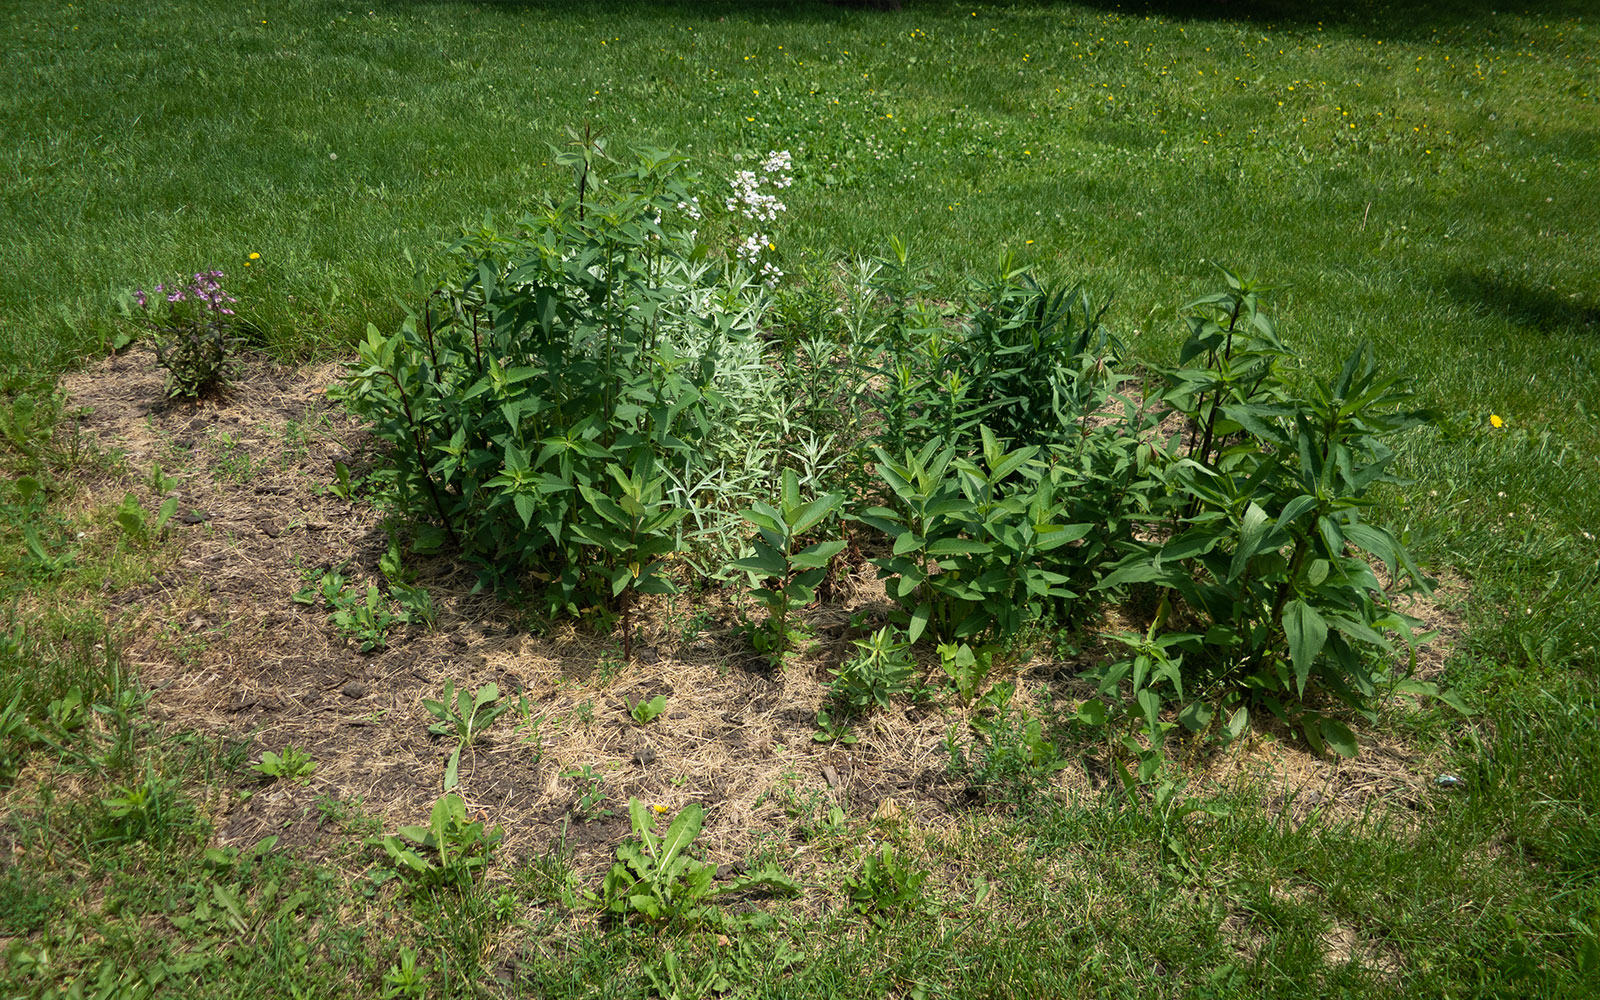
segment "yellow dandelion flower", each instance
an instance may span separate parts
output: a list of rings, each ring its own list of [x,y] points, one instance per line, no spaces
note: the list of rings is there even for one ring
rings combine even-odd
[[[1497,414],[1490,414],[1490,420],[1491,426],[1498,429],[1504,426],[1504,419]]]
[[[658,814],[664,814],[669,811],[669,807],[665,804],[657,803],[652,806],[653,811]]]
[[[256,260],[260,259],[261,254],[260,256],[259,252],[252,252],[247,256],[251,260]]]

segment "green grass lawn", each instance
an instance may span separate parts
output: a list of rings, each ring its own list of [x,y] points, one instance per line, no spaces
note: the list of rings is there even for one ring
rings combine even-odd
[[[813,3],[189,3],[5,5],[0,14],[8,86],[0,91],[0,391],[47,382],[123,330],[118,296],[182,273],[220,267],[261,344],[287,360],[341,354],[369,323],[392,328],[419,264],[486,211],[514,212],[572,184],[552,156],[570,126],[599,128],[615,150],[668,145],[695,158],[715,195],[743,158],[790,149],[797,177],[774,235],[783,268],[796,275],[905,239],[943,295],[1007,256],[1114,298],[1106,322],[1143,357],[1167,359],[1183,335],[1176,308],[1217,285],[1216,262],[1281,287],[1272,303],[1279,329],[1321,375],[1364,338],[1442,414],[1437,426],[1409,438],[1400,462],[1415,484],[1384,494],[1382,511],[1433,569],[1464,580],[1466,633],[1444,676],[1479,713],[1470,724],[1441,713],[1394,723],[1421,746],[1444,746],[1473,791],[1404,824],[1288,825],[1248,801],[1187,838],[1196,867],[1181,870],[1162,854],[1171,830],[1139,810],[1054,807],[934,850],[931,862],[1004,894],[1008,924],[952,898],[921,918],[878,925],[840,913],[807,915],[727,948],[697,936],[654,938],[561,921],[524,928],[519,962],[484,957],[504,922],[481,893],[384,912],[364,870],[361,819],[341,816],[349,854],[314,864],[280,856],[232,867],[205,856],[205,809],[162,819],[163,837],[101,837],[75,781],[6,809],[7,837],[30,845],[29,864],[0,865],[0,984],[29,997],[134,955],[150,990],[108,996],[239,996],[377,996],[399,943],[418,947],[433,972],[424,996],[697,996],[730,987],[737,996],[1578,996],[1599,972],[1600,761],[1600,46],[1590,4],[1174,3],[951,4],[910,0],[896,13]],[[35,674],[119,706],[92,615],[12,610],[12,623],[52,638],[0,646],[8,686]],[[303,888],[304,937],[263,916],[231,930],[161,922],[217,874],[263,913],[280,885]],[[120,707],[116,751],[216,783],[241,765],[223,750],[137,726]],[[30,588],[23,528],[44,516],[42,503],[0,486],[0,599],[15,604]],[[568,902],[558,859],[517,868],[505,889],[519,904]],[[1329,959],[1326,940],[1344,928],[1385,944],[1362,964]],[[86,559],[62,593],[96,594],[103,565]],[[182,965],[207,939],[233,949],[226,965]],[[48,915],[68,900],[92,922],[58,927]],[[680,980],[660,962],[661,947],[682,954]]]

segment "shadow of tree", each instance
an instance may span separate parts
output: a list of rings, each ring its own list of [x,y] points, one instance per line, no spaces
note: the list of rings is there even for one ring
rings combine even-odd
[[[1570,293],[1487,271],[1458,271],[1446,278],[1445,287],[1450,295],[1463,303],[1500,317],[1521,328],[1547,333],[1559,332],[1578,334],[1600,335],[1600,307],[1591,299],[1586,301],[1582,293]]]
[[[1016,0],[1003,8],[1016,13],[1071,7],[1097,9],[1132,17],[1151,15],[1190,21],[1243,21],[1281,26],[1360,26],[1397,38],[1429,35],[1434,31],[1468,24],[1481,28],[1493,26],[1498,16],[1514,14],[1550,19],[1580,18],[1594,13],[1593,0],[1554,0],[1508,5],[1507,0],[1417,0],[1408,3],[1389,0],[1094,0]],[[692,17],[701,20],[728,18],[806,22],[837,19],[855,11],[867,15],[900,11],[909,15],[966,17],[972,5],[948,0],[649,0],[473,0],[472,6],[506,13],[607,15],[616,14]],[[416,5],[414,0],[387,0],[386,7],[401,8]]]
[[[1499,16],[1514,14],[1553,19],[1593,17],[1593,0],[1557,0],[1511,5],[1502,0],[1417,0],[1413,2],[1391,2],[1384,0],[1156,0],[1120,3],[1115,0],[1079,0],[1078,4],[1130,16],[1158,15],[1173,19],[1197,21],[1246,21],[1283,27],[1336,26],[1358,27],[1392,38],[1420,37],[1467,24],[1479,29],[1492,29]],[[1054,6],[1047,0],[1027,6]],[[1502,21],[1508,31],[1516,21]]]

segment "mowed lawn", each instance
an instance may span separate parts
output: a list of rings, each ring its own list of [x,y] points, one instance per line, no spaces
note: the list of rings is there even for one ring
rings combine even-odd
[[[1248,799],[1186,836],[1198,869],[1168,857],[1175,828],[1153,810],[1061,803],[1004,823],[979,817],[929,849],[929,866],[998,893],[1016,926],[999,926],[949,900],[940,915],[880,927],[849,913],[803,914],[730,949],[714,939],[603,932],[585,917],[558,855],[497,874],[494,892],[424,899],[388,912],[355,803],[318,803],[350,849],[334,861],[212,859],[194,848],[83,841],[0,870],[0,982],[31,996],[67,975],[102,976],[125,953],[165,970],[169,885],[223,877],[256,901],[266,880],[304,888],[321,920],[311,941],[253,922],[207,989],[216,996],[587,996],[1039,996],[1578,996],[1600,971],[1600,18],[1588,3],[950,3],[909,0],[897,12],[823,3],[149,3],[6,4],[0,11],[0,399],[45,385],[128,330],[117,303],[131,287],[219,268],[257,345],[291,362],[341,355],[370,322],[388,330],[445,242],[489,213],[514,214],[572,185],[553,157],[573,128],[598,130],[613,154],[666,146],[693,157],[716,198],[735,169],[770,150],[790,150],[796,179],[772,236],[792,284],[904,238],[938,296],[952,296],[1008,259],[1113,300],[1105,320],[1141,359],[1169,361],[1183,335],[1178,308],[1219,284],[1218,263],[1277,286],[1270,312],[1315,377],[1365,339],[1439,417],[1404,443],[1397,468],[1413,482],[1381,494],[1377,515],[1401,531],[1466,621],[1440,679],[1476,711],[1386,715],[1382,734],[1445,762],[1470,787],[1414,820],[1293,825]],[[94,800],[49,791],[6,799],[6,834],[18,843],[61,829],[89,831]],[[27,593],[22,523],[29,500],[0,480],[0,604]],[[501,898],[561,915],[524,933],[521,965],[489,965]],[[130,725],[121,732],[154,762],[201,759],[205,753]],[[420,948],[433,976],[410,991],[393,944]],[[4,625],[48,636],[55,619],[13,610]],[[8,685],[25,675],[21,641],[0,647]],[[54,900],[72,900],[73,925],[45,930]],[[146,995],[180,996],[193,966]],[[221,788],[242,765],[234,759],[203,778]]]

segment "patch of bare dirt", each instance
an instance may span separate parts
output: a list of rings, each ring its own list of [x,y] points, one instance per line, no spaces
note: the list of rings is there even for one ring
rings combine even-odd
[[[702,843],[710,860],[730,865],[775,842],[797,860],[792,801],[808,795],[900,829],[946,829],[968,802],[946,774],[945,735],[966,713],[927,706],[900,706],[862,722],[852,747],[828,746],[812,740],[829,667],[848,654],[850,614],[888,603],[869,565],[837,586],[837,602],[806,612],[818,643],[805,659],[775,671],[749,655],[734,631],[735,613],[725,592],[655,599],[641,609],[633,664],[620,665],[619,639],[598,637],[568,621],[536,636],[519,610],[475,589],[472,571],[439,558],[415,567],[438,612],[438,628],[396,630],[387,649],[366,656],[328,624],[325,609],[291,602],[310,571],[346,564],[354,587],[383,582],[376,566],[389,541],[376,511],[330,492],[336,460],[361,471],[371,441],[326,393],[338,366],[291,368],[253,357],[223,396],[198,403],[164,401],[161,376],[148,352],[137,350],[73,373],[61,382],[73,405],[90,408],[81,432],[125,457],[88,485],[114,503],[129,489],[156,508],[149,468],[159,462],[179,503],[171,569],[119,593],[130,655],[153,694],[149,711],[171,725],[249,741],[251,759],[291,743],[311,753],[319,765],[308,786],[274,783],[247,797],[226,795],[214,812],[222,844],[247,844],[271,832],[287,844],[317,844],[333,800],[358,800],[389,829],[423,821],[439,793],[450,743],[430,735],[423,699],[440,699],[446,680],[471,690],[493,681],[516,704],[461,761],[461,790],[471,812],[505,828],[507,851],[528,855],[563,840],[582,869],[601,866],[625,831],[629,796],[676,809],[694,800],[707,810]],[[1424,799],[1426,767],[1406,747],[1368,744],[1353,762],[1323,758],[1267,728],[1239,747],[1199,765],[1199,784],[1257,783],[1290,810],[1411,808]],[[1084,695],[1070,680],[1082,664],[1035,661],[1017,675],[1017,703],[1036,709],[1047,693],[1060,700]],[[1061,790],[1088,797],[1105,784],[1107,773],[1090,760],[1059,772]],[[628,705],[660,694],[667,696],[667,713],[644,727],[629,719]],[[605,801],[582,807],[586,768],[601,778]]]

